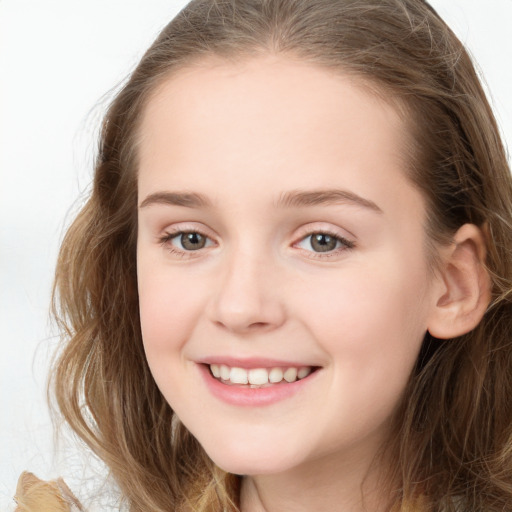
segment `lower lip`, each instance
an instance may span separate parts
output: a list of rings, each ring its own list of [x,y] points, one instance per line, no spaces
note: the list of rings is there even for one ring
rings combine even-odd
[[[306,386],[315,379],[318,370],[304,378],[291,383],[283,382],[262,388],[252,388],[225,384],[213,377],[207,365],[199,364],[198,366],[207,386],[212,394],[217,398],[231,405],[253,407],[270,405],[281,401],[291,397],[302,390]]]

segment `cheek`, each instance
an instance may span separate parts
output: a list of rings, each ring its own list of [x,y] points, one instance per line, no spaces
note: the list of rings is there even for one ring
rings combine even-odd
[[[147,263],[142,258],[138,264],[138,287],[141,327],[144,345],[149,359],[164,354],[164,352],[176,349],[183,345],[197,321],[203,301],[201,288],[196,286],[190,286],[190,282],[179,272],[172,272],[168,269]]]
[[[294,294],[299,314],[324,350],[340,365],[350,365],[362,374],[387,375],[399,374],[401,379],[410,372],[415,361],[426,330],[428,313],[428,297],[429,287],[427,273],[421,258],[400,259],[399,255],[392,253],[378,257],[379,265],[371,266],[353,264],[334,279],[319,276],[314,287],[309,287],[307,293],[296,290]]]
[[[307,294],[295,293],[295,297],[304,297],[296,306],[306,327],[329,358],[332,378],[328,389],[333,401],[326,403],[322,414],[333,421],[326,422],[325,438],[338,444],[341,425],[346,425],[347,418],[353,418],[347,428],[352,430],[355,436],[375,431],[386,422],[399,402],[416,361],[426,329],[427,306],[421,297],[427,293],[428,281],[421,269],[398,272],[395,263],[381,265],[373,271],[367,267],[359,269],[355,266],[335,283],[317,281],[314,291]]]
[[[182,392],[182,383],[184,367],[183,350],[191,336],[203,310],[204,297],[204,289],[196,286],[190,287],[190,280],[181,272],[170,272],[169,268],[153,265],[143,265],[141,261],[138,265],[138,284],[142,338],[147,361],[154,379],[161,391],[173,408],[181,409],[191,402],[200,403],[201,396],[196,396],[197,390],[189,389],[185,396]]]

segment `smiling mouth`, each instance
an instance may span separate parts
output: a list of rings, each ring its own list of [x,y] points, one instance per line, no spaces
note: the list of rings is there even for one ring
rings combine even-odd
[[[309,366],[289,367],[255,368],[248,369],[237,367],[232,367],[222,364],[208,364],[210,373],[215,379],[224,384],[234,386],[252,388],[265,388],[287,383],[292,383],[304,379],[317,370],[318,367]]]

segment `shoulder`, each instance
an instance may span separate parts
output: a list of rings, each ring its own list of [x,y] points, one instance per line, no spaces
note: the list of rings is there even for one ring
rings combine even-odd
[[[41,512],[45,511],[60,512],[85,512],[81,504],[71,491],[62,478],[55,480],[47,481],[41,480],[31,473],[27,472],[23,472],[18,481],[16,490],[16,494],[14,498],[17,505],[15,512]]]

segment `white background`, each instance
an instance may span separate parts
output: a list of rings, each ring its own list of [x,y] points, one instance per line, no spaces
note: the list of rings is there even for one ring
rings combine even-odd
[[[26,468],[46,479],[62,475],[80,496],[87,494],[81,484],[83,467],[72,443],[65,444],[59,458],[55,458],[51,425],[45,401],[45,381],[49,358],[55,343],[48,321],[48,307],[52,277],[59,241],[76,208],[78,196],[86,190],[90,182],[98,124],[107,101],[105,94],[125,77],[160,30],[186,2],[178,0],[0,0],[0,347],[0,511],[11,510],[17,477]],[[505,140],[512,144],[512,38],[511,34],[512,0],[432,0],[433,5],[468,46],[483,71]]]

